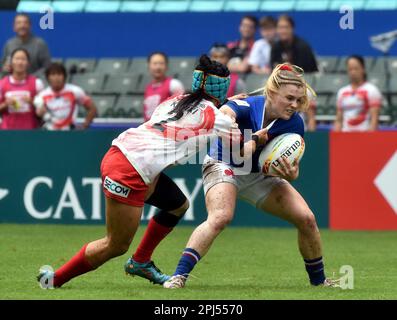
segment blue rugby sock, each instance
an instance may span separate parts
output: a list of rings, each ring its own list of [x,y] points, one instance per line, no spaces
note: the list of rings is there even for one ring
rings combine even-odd
[[[174,275],[182,275],[186,277],[187,278],[189,274],[193,269],[196,264],[201,258],[198,252],[191,248],[185,248],[185,249],[180,259],[175,272]]]
[[[308,273],[310,281],[311,284],[315,286],[319,285],[324,283],[324,281],[326,278],[324,271],[324,266],[322,257],[317,258],[309,260],[308,259],[304,259],[306,270]]]

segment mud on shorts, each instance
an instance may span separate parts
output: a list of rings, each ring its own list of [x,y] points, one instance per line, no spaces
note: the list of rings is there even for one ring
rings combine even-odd
[[[214,159],[206,155],[202,168],[204,194],[206,194],[210,188],[221,182],[227,182],[236,186],[238,191],[238,198],[239,198],[249,203],[257,208],[259,208],[266,199],[275,186],[285,183],[289,183],[285,179],[273,176],[265,176],[261,173],[251,173],[243,175],[235,174],[235,168],[223,162]]]

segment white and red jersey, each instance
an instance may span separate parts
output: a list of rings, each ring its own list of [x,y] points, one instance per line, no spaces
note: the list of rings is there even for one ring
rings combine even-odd
[[[179,80],[168,77],[163,80],[164,81],[158,82],[153,81],[146,86],[144,94],[144,120],[145,122],[149,120],[157,106],[164,101],[170,97],[175,95],[184,94],[184,86]]]
[[[153,182],[154,178],[168,166],[182,162],[191,156],[206,150],[208,139],[218,136],[231,138],[234,142],[239,143],[241,135],[239,130],[233,130],[237,125],[229,116],[225,115],[218,110],[212,102],[203,99],[196,108],[190,113],[184,114],[180,119],[176,120],[170,112],[183,95],[180,95],[167,100],[158,106],[149,121],[144,123],[138,127],[129,129],[120,134],[112,143],[120,149],[140,175],[146,184]]]
[[[350,84],[338,90],[337,97],[337,108],[343,112],[343,122],[342,131],[365,131],[370,129],[370,114],[369,112],[370,108],[380,108],[382,103],[382,94],[376,86],[368,82],[366,82],[354,90]]]
[[[91,102],[91,98],[87,96],[83,89],[73,84],[65,84],[62,90],[58,92],[53,91],[52,87],[48,87],[35,97],[34,104],[37,109],[45,107],[50,115],[50,120],[46,127],[50,130],[70,130],[71,127],[75,122],[78,112],[78,106],[86,106]]]
[[[12,75],[8,75],[0,80],[0,103],[5,101],[7,98],[12,99],[16,102],[12,105],[9,105],[1,114],[2,118],[1,129],[15,129],[20,130],[33,129],[37,128],[39,124],[35,112],[33,105],[30,101],[34,98],[39,91],[43,90],[44,86],[41,80],[29,74],[24,80],[20,81],[15,80]]]

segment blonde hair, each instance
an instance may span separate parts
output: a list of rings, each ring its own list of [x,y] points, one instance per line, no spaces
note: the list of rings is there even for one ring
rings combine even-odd
[[[269,77],[266,83],[263,94],[268,97],[270,97],[271,93],[277,93],[281,85],[291,84],[300,87],[304,87],[304,95],[298,107],[299,111],[305,111],[309,108],[310,102],[310,98],[314,98],[316,95],[315,91],[310,86],[303,77],[304,73],[303,69],[295,65],[288,63],[283,63],[276,66]],[[313,97],[308,96],[309,91]]]

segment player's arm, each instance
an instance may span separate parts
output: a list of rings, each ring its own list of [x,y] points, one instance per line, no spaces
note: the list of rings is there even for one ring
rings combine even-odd
[[[87,111],[86,115],[85,120],[82,126],[83,129],[87,129],[93,121],[93,120],[97,114],[97,109],[92,99],[87,99],[83,106],[86,110]]]
[[[369,104],[370,110],[369,108],[370,118],[370,126],[369,131],[374,131],[378,130],[380,109],[382,105],[382,95],[378,88],[374,87],[369,92]]]
[[[33,102],[35,109],[36,115],[41,118],[44,116],[47,111],[47,109],[45,105],[44,100],[41,95],[37,95],[34,99],[34,102]]]
[[[240,155],[243,156],[247,155],[250,156],[255,152],[258,147],[265,144],[268,139],[267,131],[266,129],[262,129],[252,134],[252,139],[244,143],[244,138],[239,131],[240,137]],[[230,117],[233,121],[237,123],[239,117],[243,117],[247,112],[242,113],[238,113],[237,109],[232,109],[229,105],[225,105],[220,108],[221,112]],[[232,139],[232,143],[236,143],[236,139]],[[233,100],[234,97],[230,98],[230,100]],[[237,127],[236,126],[235,130],[239,130]]]

